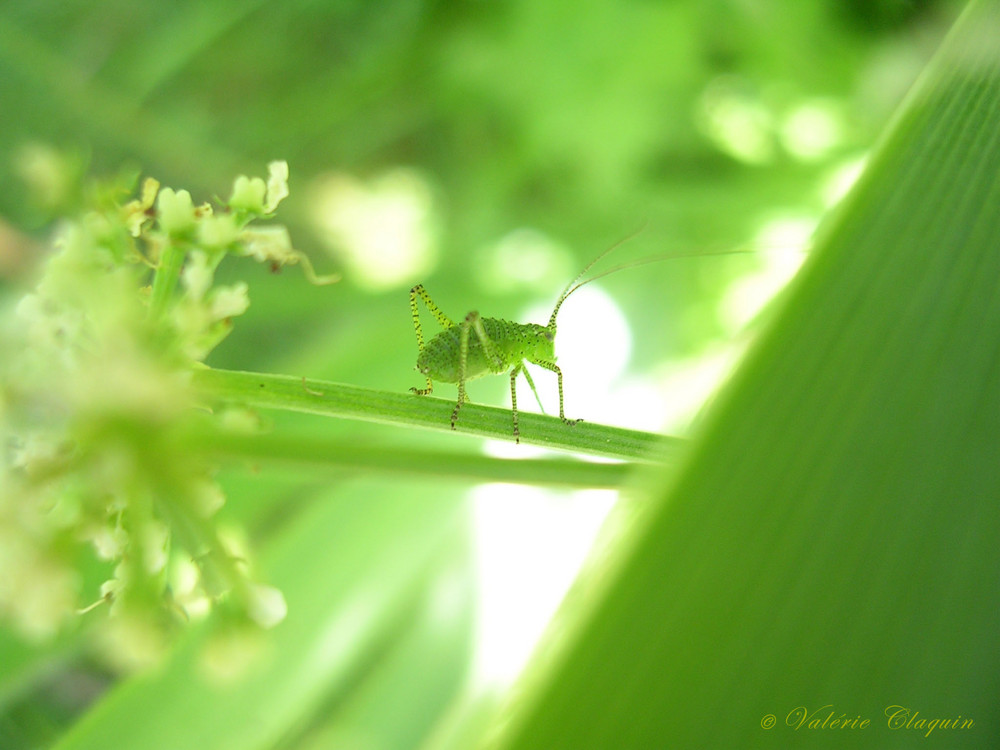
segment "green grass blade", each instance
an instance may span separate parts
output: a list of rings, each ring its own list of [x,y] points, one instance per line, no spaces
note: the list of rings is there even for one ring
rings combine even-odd
[[[903,107],[855,189],[836,214],[774,321],[714,407],[680,472],[663,478],[654,502],[604,587],[584,580],[561,613],[558,641],[541,650],[505,720],[498,745],[507,748],[690,748],[815,747],[914,748],[930,742],[951,748],[995,747],[1000,730],[998,633],[1000,629],[1000,511],[1000,44],[1000,3],[989,0],[972,3]],[[821,725],[827,715],[858,723],[845,729]],[[958,729],[928,724],[933,720],[961,720]],[[799,725],[804,710],[821,721]]]

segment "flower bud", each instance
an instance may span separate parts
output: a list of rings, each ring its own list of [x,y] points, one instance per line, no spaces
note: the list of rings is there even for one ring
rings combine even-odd
[[[176,191],[170,188],[163,188],[159,193],[157,200],[157,208],[159,225],[168,235],[175,236],[184,235],[193,230],[196,221],[195,210],[192,199],[188,191],[184,190]]]

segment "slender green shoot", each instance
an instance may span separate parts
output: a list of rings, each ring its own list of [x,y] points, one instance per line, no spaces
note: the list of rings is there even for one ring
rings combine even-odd
[[[284,375],[205,369],[195,372],[195,383],[212,397],[254,408],[279,409],[451,432],[450,417],[455,404],[448,400],[377,390]],[[657,463],[684,444],[683,440],[645,432],[585,422],[569,427],[556,417],[531,413],[522,415],[520,439],[523,443],[615,459]],[[469,403],[463,407],[463,419],[456,424],[455,432],[513,442],[509,410]]]
[[[446,476],[460,482],[495,482],[559,488],[620,489],[626,486],[633,471],[639,467],[637,463],[583,461],[568,457],[515,459],[490,457],[468,452],[433,450],[365,443],[343,439],[322,439],[277,433],[255,434],[234,434],[209,429],[184,436],[188,445],[204,455],[233,464],[247,463],[294,470],[297,477],[303,471],[321,474],[361,472],[403,477],[432,477],[437,481]]]

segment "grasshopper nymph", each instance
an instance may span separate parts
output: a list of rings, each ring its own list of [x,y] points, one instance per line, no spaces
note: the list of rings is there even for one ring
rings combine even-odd
[[[438,308],[422,285],[414,286],[410,292],[410,305],[418,346],[417,370],[426,376],[426,388],[410,388],[417,395],[431,394],[434,380],[458,385],[458,399],[451,416],[451,426],[454,430],[462,404],[467,401],[466,382],[487,375],[509,372],[511,391],[513,434],[517,443],[520,435],[516,396],[516,377],[523,373],[540,407],[541,402],[525,362],[529,362],[555,373],[558,379],[559,417],[566,425],[573,425],[582,420],[566,418],[564,410],[563,375],[556,363],[554,348],[557,315],[562,304],[577,289],[611,272],[605,272],[581,282],[581,278],[596,263],[621,244],[622,240],[606,250],[587,264],[567,286],[557,300],[547,325],[517,323],[502,319],[481,317],[477,311],[470,312],[457,325]],[[428,341],[424,342],[417,302],[421,299],[443,330]]]

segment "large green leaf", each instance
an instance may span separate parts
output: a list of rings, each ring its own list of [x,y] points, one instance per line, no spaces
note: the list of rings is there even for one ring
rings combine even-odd
[[[606,584],[583,578],[529,673],[504,722],[500,743],[505,748],[878,747],[996,747],[1000,737],[1000,648],[1000,564],[1000,216],[1000,3],[973,2],[905,103],[852,193],[827,224],[816,253],[796,281],[781,312],[718,401],[681,470],[666,476]],[[928,722],[959,719],[959,729]]]

